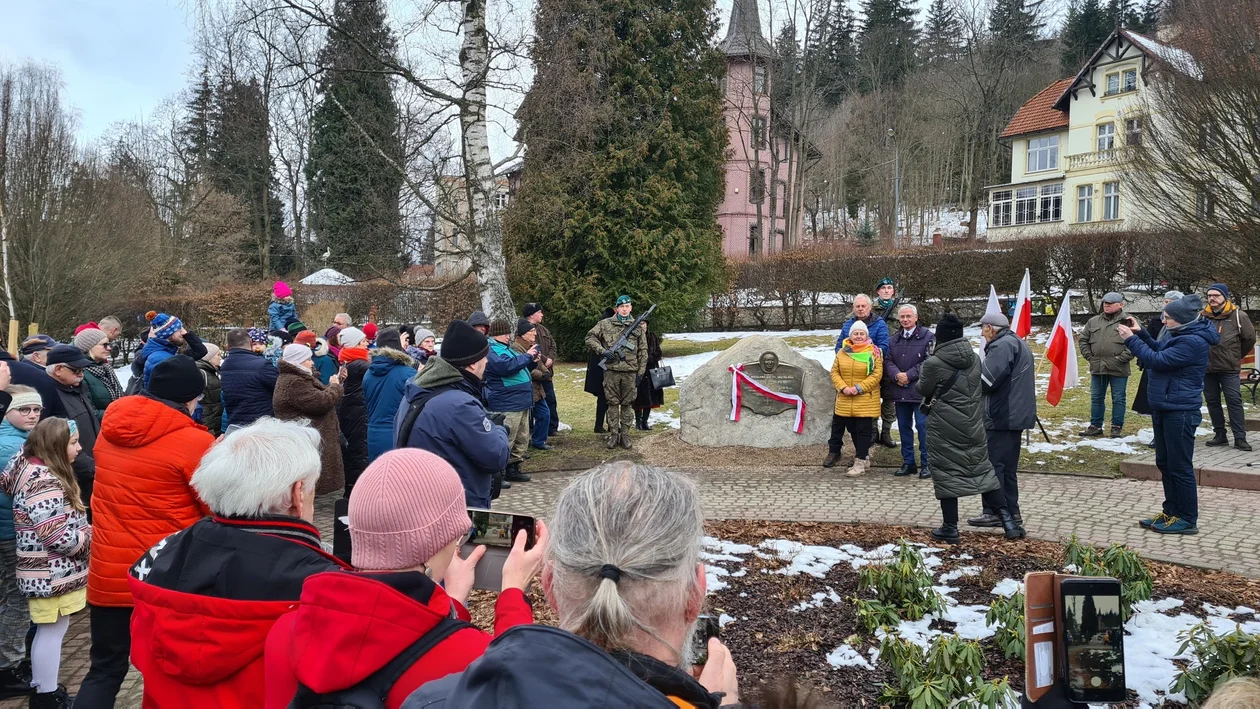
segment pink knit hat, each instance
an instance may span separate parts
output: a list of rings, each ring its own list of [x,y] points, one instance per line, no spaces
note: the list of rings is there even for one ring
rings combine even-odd
[[[364,470],[355,484],[347,506],[352,546],[352,566],[364,570],[396,570],[416,567],[432,558],[440,550],[472,528],[472,522],[466,511],[463,486],[457,473],[445,460],[430,452],[412,448],[403,448],[384,453]]]
[[[285,282],[281,281],[274,282],[273,293],[276,298],[286,298],[292,296],[292,290]]]

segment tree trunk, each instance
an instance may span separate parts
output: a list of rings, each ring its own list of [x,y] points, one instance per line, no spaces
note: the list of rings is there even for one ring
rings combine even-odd
[[[491,198],[496,186],[488,143],[486,82],[490,59],[484,0],[463,0],[462,43],[459,57],[461,67],[463,91],[459,115],[461,127],[462,153],[469,214],[466,218],[471,238],[471,264],[476,273],[481,296],[482,309],[491,318],[515,319],[515,310],[507,283],[500,218]]]

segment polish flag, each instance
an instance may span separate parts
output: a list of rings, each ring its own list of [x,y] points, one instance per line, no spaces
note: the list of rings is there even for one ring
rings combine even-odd
[[[1023,338],[1031,332],[1031,291],[1029,270],[1026,268],[1017,298],[1011,325],[1012,329],[1018,337]]]
[[[1076,355],[1077,349],[1073,333],[1070,316],[1070,295],[1065,293],[1064,301],[1059,311],[1050,336],[1046,354],[1052,368],[1046,395],[1047,402],[1053,406],[1057,406],[1065,388],[1075,388],[1079,382],[1078,360]]]

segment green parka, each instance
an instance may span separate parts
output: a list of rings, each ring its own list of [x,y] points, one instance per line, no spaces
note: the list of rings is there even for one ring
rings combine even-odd
[[[916,389],[924,397],[932,397],[931,410],[927,418],[928,460],[931,467],[935,494],[938,499],[957,498],[978,495],[997,489],[1000,485],[988,457],[979,359],[965,338],[937,344],[934,354],[922,363]],[[938,390],[944,388],[956,370],[961,372],[952,385],[942,396]]]
[[[1079,347],[1081,354],[1089,363],[1090,375],[1105,375],[1121,377],[1130,377],[1132,355],[1119,334],[1118,325],[1129,316],[1123,309],[1113,314],[1099,313],[1086,322],[1079,339]]]

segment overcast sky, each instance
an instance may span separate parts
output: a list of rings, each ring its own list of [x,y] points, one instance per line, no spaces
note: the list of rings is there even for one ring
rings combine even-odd
[[[87,142],[100,136],[115,122],[139,119],[153,110],[163,100],[180,92],[188,83],[189,71],[195,62],[190,41],[192,0],[0,0],[0,62],[18,63],[28,59],[57,66],[62,73],[67,103],[76,110],[80,119],[80,138]],[[496,160],[510,154],[512,148],[507,132],[502,128],[492,131],[492,150]],[[732,0],[716,0],[724,24],[729,17]],[[921,6],[929,5],[929,0],[919,0]]]

